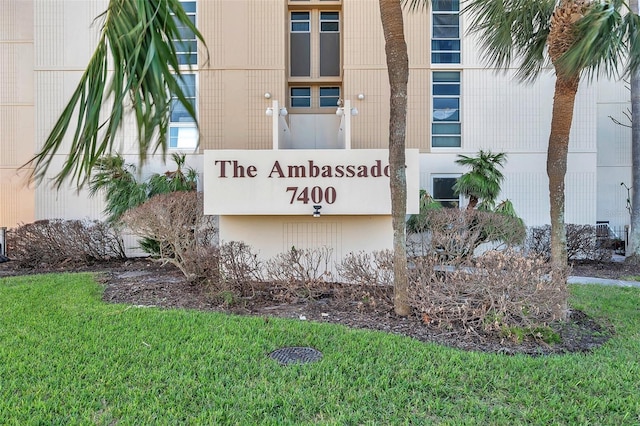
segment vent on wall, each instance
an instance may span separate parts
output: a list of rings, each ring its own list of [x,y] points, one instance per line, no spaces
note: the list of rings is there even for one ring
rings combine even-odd
[[[342,260],[342,228],[341,223],[333,222],[294,222],[292,223],[284,223],[283,236],[283,252],[286,252],[294,248],[298,250],[322,250],[329,249],[329,272],[336,276],[335,264]]]

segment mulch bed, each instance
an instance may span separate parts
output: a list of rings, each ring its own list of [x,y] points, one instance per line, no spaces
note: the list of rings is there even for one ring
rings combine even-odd
[[[443,329],[423,322],[419,314],[402,317],[395,314],[391,305],[384,300],[391,300],[379,293],[363,299],[362,288],[351,293],[348,286],[328,283],[311,298],[297,297],[293,294],[283,296],[282,292],[275,292],[269,283],[256,284],[252,297],[224,300],[215,294],[205,285],[191,283],[174,267],[167,265],[163,266],[146,258],[73,267],[68,265],[55,268],[29,269],[25,270],[17,269],[14,262],[0,263],[0,277],[28,273],[97,271],[99,279],[105,286],[103,298],[106,302],[169,308],[180,308],[222,312],[232,314],[262,316],[267,321],[271,317],[339,324],[354,328],[376,330],[408,336],[424,342],[432,342],[465,350],[508,354],[547,355],[589,351],[601,345],[609,339],[612,333],[610,327],[600,324],[580,311],[571,311],[567,322],[552,324],[552,328],[561,336],[561,343],[550,345],[540,340],[533,339],[517,342],[499,335],[467,330]],[[625,275],[640,275],[640,267],[611,262],[573,264],[572,275],[618,278]]]

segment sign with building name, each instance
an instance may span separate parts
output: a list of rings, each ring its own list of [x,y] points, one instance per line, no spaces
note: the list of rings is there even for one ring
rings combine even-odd
[[[388,150],[205,150],[204,155],[204,213],[214,215],[311,215],[315,212],[324,215],[387,215],[391,213]],[[407,213],[419,213],[419,162],[418,149],[408,149],[406,154],[407,198]]]

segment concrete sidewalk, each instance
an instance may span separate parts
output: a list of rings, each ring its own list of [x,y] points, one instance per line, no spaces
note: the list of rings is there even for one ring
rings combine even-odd
[[[640,282],[636,281],[628,281],[612,279],[605,279],[601,278],[589,277],[569,276],[567,282],[570,284],[593,284],[609,286],[630,287],[640,287]]]

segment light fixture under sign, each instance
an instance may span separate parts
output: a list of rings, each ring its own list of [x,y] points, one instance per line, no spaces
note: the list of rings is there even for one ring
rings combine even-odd
[[[320,205],[314,205],[313,208],[314,208],[313,217],[315,217],[316,218],[321,216],[320,209],[323,207]]]
[[[279,109],[279,115],[282,116],[286,116],[288,113],[286,107],[283,107]],[[269,108],[266,108],[265,114],[270,117],[273,116],[273,108],[271,107],[267,107]]]

